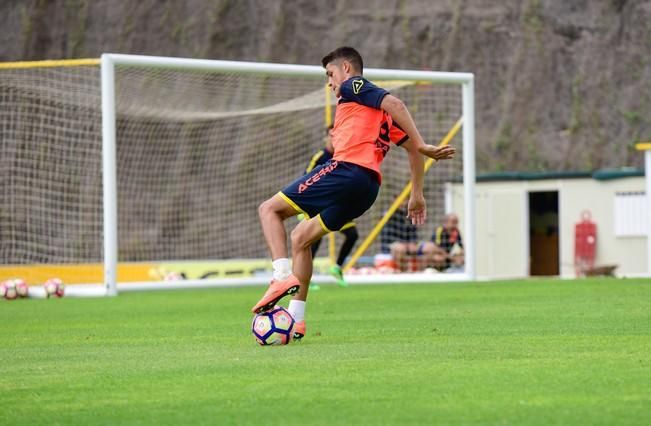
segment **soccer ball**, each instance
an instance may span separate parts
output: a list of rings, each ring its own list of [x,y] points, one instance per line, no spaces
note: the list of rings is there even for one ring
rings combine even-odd
[[[63,283],[60,279],[56,278],[52,278],[47,280],[44,285],[45,293],[47,298],[52,297],[56,297],[58,298],[63,297],[64,293],[65,287]]]
[[[8,300],[12,300],[17,298],[18,294],[16,289],[15,280],[8,280],[0,283],[0,296],[1,296]]]
[[[289,343],[293,335],[293,329],[295,324],[295,320],[285,308],[277,306],[272,310],[258,314],[254,318],[252,324],[252,332],[257,342],[261,345],[284,345]]]
[[[179,273],[174,271],[169,271],[171,272],[167,272],[164,276],[164,281],[176,281],[183,280],[183,275]]]
[[[29,293],[29,288],[27,284],[24,280],[20,279],[15,279],[14,281],[16,289],[16,291],[19,297],[24,298],[28,297]]]

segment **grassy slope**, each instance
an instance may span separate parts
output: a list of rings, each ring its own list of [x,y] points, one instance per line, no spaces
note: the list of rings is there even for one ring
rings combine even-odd
[[[303,343],[282,347],[258,348],[250,335],[248,310],[263,290],[245,289],[129,294],[110,299],[32,300],[0,303],[0,354],[4,367],[0,377],[0,424],[69,423],[251,424],[271,421],[276,424],[462,424],[651,424],[651,281],[634,280],[540,281],[497,283],[359,287],[343,290],[329,286],[313,294],[308,309],[308,335]]]

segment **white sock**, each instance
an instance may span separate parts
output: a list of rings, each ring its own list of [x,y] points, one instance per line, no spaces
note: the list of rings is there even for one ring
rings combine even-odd
[[[280,258],[272,261],[273,271],[273,278],[278,281],[287,279],[291,273],[290,263],[288,258]]]
[[[305,306],[307,302],[293,299],[289,303],[288,310],[292,316],[295,320],[297,322],[303,321],[305,317]]]

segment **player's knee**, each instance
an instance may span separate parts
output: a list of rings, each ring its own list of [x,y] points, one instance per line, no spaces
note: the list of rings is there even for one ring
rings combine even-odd
[[[263,202],[258,206],[258,213],[260,218],[262,218],[266,216],[268,214],[269,210],[269,200],[267,200]]]
[[[267,199],[267,200],[261,203],[258,208],[259,217],[262,218],[266,218],[277,213],[273,202],[272,199]]]
[[[299,249],[304,249],[307,247],[311,246],[311,241],[307,238],[307,234],[304,231],[300,225],[292,230],[290,237],[291,242],[292,246],[292,250]]]
[[[353,227],[348,230],[347,237],[351,242],[351,243],[355,243],[358,240],[359,236],[359,235],[356,229]]]
[[[346,237],[346,241],[347,239],[351,244],[355,244],[355,243],[359,237],[359,235],[354,227],[345,230],[343,233]]]
[[[392,252],[394,256],[403,256],[407,253],[407,248],[405,244],[403,243],[398,242],[394,242],[390,247],[391,251]]]

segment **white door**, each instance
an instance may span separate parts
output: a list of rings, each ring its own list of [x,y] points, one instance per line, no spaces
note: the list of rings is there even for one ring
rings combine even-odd
[[[497,191],[493,190],[479,195],[477,199],[477,245],[478,251],[477,265],[478,275],[494,278],[506,277],[506,278],[527,276],[529,272],[528,259],[528,234],[527,205],[524,191],[511,190]]]

